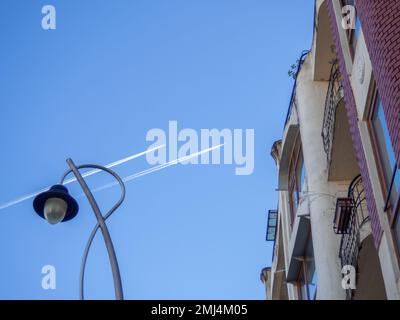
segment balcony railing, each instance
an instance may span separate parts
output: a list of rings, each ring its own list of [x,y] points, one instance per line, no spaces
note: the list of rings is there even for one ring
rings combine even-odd
[[[330,163],[331,158],[331,154],[335,124],[336,109],[340,101],[343,99],[344,95],[341,76],[338,63],[335,59],[332,65],[329,83],[325,104],[325,107],[323,123],[322,134],[324,149],[327,156],[328,163]]]
[[[341,198],[337,200],[336,210],[334,224],[334,228],[335,232],[342,235],[339,253],[342,267],[348,265],[352,265],[357,271],[358,260],[358,256],[362,239],[361,238],[361,230],[364,225],[369,219],[364,188],[361,176],[361,174],[354,179],[350,185],[348,193],[348,198]],[[347,299],[351,299],[353,293],[351,289],[346,290]]]
[[[266,241],[270,241],[273,242],[273,248],[272,259],[274,259],[276,251],[276,247],[277,245],[276,240],[278,221],[278,210],[269,210],[268,215],[268,219],[266,237]]]
[[[295,81],[293,87],[288,109],[285,122],[285,128],[286,126],[286,125],[289,121],[293,108],[294,100],[295,102],[297,83],[297,78],[303,64],[307,56],[310,51],[308,50],[306,50],[302,52],[300,57],[298,61],[297,62],[296,72],[294,73],[294,77]]]

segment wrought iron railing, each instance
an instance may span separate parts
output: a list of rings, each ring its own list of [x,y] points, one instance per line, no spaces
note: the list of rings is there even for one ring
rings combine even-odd
[[[325,107],[323,123],[322,134],[324,149],[327,156],[328,163],[330,163],[333,138],[335,123],[336,108],[341,100],[343,99],[344,95],[341,76],[337,59],[332,64],[330,77],[328,89],[325,103]]]
[[[294,77],[295,81],[293,87],[288,109],[285,122],[285,127],[289,120],[292,112],[294,101],[295,101],[297,84],[297,78],[303,64],[307,56],[310,51],[308,50],[306,50],[302,52],[300,57],[297,63],[296,72],[295,70]]]
[[[342,237],[340,247],[339,255],[342,267],[348,265],[352,266],[357,270],[358,262],[358,256],[362,239],[360,231],[369,219],[368,211],[366,201],[364,188],[361,175],[358,175],[351,183],[348,192],[348,201],[349,201],[351,210],[348,210],[347,206],[343,213],[349,213],[348,221],[341,231]],[[353,292],[351,289],[346,290],[347,299],[351,299]]]

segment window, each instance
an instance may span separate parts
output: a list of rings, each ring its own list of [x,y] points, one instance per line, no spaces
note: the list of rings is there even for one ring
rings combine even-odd
[[[304,182],[305,176],[304,161],[302,151],[300,134],[298,134],[296,138],[291,157],[289,168],[289,204],[291,216],[291,221],[292,225],[296,214],[297,209],[300,202],[301,194],[301,190]]]
[[[373,101],[373,106],[370,119],[370,127],[379,174],[383,193],[386,200],[385,210],[389,213],[394,235],[399,249],[400,247],[400,220],[398,212],[399,210],[400,179],[400,171],[396,162],[395,156],[383,108],[382,102],[376,89],[375,97]]]
[[[267,228],[266,241],[275,241],[276,239],[277,228],[278,220],[278,210],[269,210],[268,215],[268,221]]]
[[[379,150],[380,161],[383,167],[384,179],[386,183],[387,193],[389,192],[389,188],[393,177],[394,171],[396,167],[396,162],[393,148],[391,143],[390,136],[386,121],[382,104],[381,99],[377,96],[374,113],[373,120],[373,126]],[[389,204],[393,210],[397,201],[400,182],[400,175],[396,174],[395,177],[394,183],[391,191]]]
[[[298,278],[297,283],[298,296],[299,300],[314,300],[316,297],[317,285],[317,281],[315,269],[314,252],[313,253],[312,237],[310,232],[310,234],[304,256],[302,261]]]

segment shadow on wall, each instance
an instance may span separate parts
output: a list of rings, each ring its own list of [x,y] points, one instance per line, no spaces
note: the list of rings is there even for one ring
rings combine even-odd
[[[353,300],[387,300],[386,292],[378,255],[374,243],[372,233],[362,242],[359,254],[358,260],[357,283],[357,288],[354,293]]]

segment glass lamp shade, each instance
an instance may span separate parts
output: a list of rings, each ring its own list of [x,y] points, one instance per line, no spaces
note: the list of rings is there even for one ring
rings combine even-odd
[[[51,224],[56,224],[60,222],[68,221],[75,217],[78,212],[79,208],[78,204],[74,198],[68,194],[68,190],[65,186],[61,185],[53,185],[49,190],[39,194],[34,198],[33,205],[34,209],[39,216],[47,220]]]
[[[65,217],[67,210],[68,205],[67,204],[63,199],[59,198],[50,198],[45,202],[44,209],[44,216],[47,221],[51,224],[56,224],[62,221]]]

